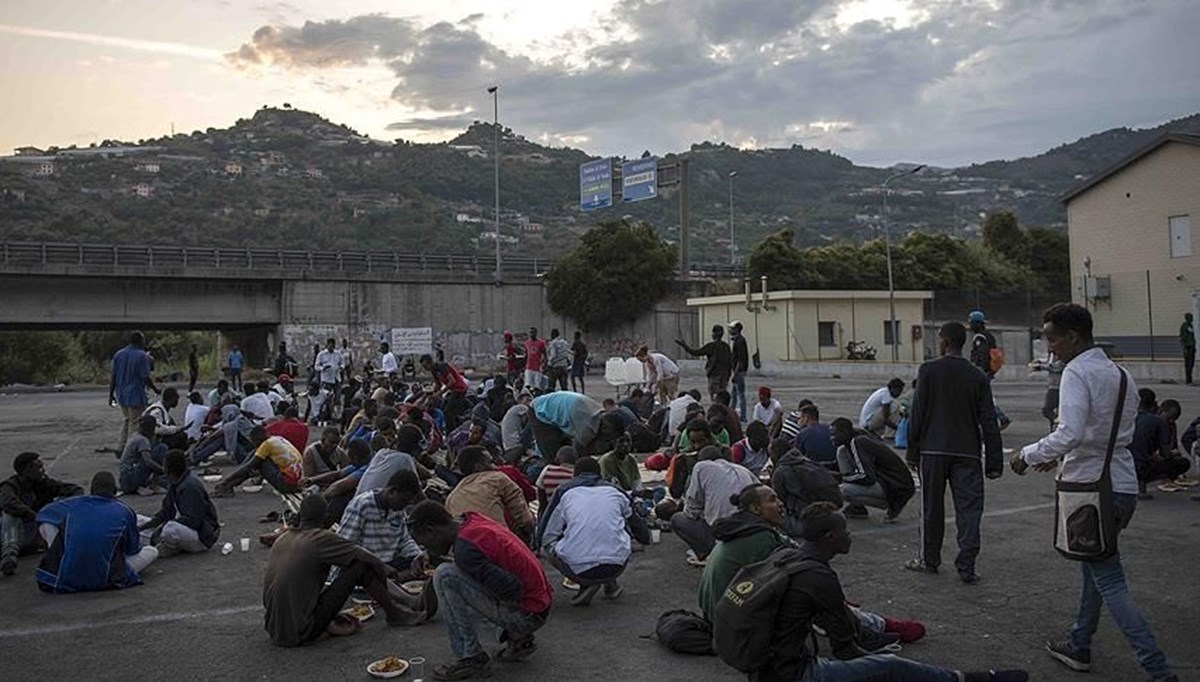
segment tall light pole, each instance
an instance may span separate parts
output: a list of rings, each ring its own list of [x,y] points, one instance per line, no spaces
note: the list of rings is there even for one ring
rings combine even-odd
[[[899,335],[896,326],[893,268],[893,264],[890,234],[890,226],[888,208],[888,186],[890,182],[898,178],[912,175],[923,169],[926,165],[922,164],[912,169],[896,173],[885,179],[881,186],[883,193],[883,214],[889,299],[889,327],[892,338],[892,362],[898,362],[898,353]]]
[[[500,132],[498,118],[498,84],[487,88],[488,93],[493,94],[494,112],[494,180],[495,220],[494,227],[495,249],[495,270],[494,275],[496,283],[500,283],[502,279],[501,246],[500,241],[500,228],[499,141]]]
[[[730,266],[736,265],[736,253],[734,226],[734,199],[733,190],[734,178],[738,176],[738,171],[732,171],[728,173],[729,183],[729,205],[730,215],[729,219],[730,237]]]

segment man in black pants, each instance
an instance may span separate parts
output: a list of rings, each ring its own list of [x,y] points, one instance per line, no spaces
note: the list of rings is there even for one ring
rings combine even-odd
[[[944,531],[944,497],[947,481],[954,501],[959,553],[954,563],[963,582],[972,585],[978,581],[975,565],[980,546],[980,527],[984,503],[984,471],[989,479],[999,478],[1003,471],[1002,444],[988,377],[961,354],[968,333],[962,323],[950,322],[939,329],[939,358],[922,364],[918,374],[917,386],[910,413],[907,456],[909,466],[919,470],[922,486],[921,554],[904,565],[906,569],[918,572],[936,573],[941,562],[941,549]],[[981,462],[981,450],[985,451],[985,463]]]

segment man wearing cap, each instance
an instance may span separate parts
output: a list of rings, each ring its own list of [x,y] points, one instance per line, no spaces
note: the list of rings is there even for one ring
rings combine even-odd
[[[675,343],[692,356],[702,356],[706,358],[705,370],[710,398],[714,400],[719,392],[725,390],[728,385],[732,369],[732,353],[728,344],[723,340],[724,328],[719,324],[713,326],[711,332],[712,340],[698,349],[691,348],[681,339],[676,339]]]
[[[992,360],[992,351],[998,347],[995,337],[986,328],[986,316],[982,310],[971,310],[968,317],[969,328],[971,335],[969,360],[985,374],[991,382],[995,377],[995,370]],[[993,393],[994,410],[1001,430],[1007,428],[1011,421],[996,402]]]
[[[0,572],[9,577],[15,573],[18,563],[18,556],[35,552],[39,544],[36,520],[39,511],[54,500],[84,494],[80,486],[53,479],[47,476],[39,454],[32,452],[22,452],[13,461],[14,475],[0,483]]]
[[[745,375],[749,367],[749,360],[748,347],[742,332],[743,327],[739,320],[729,323],[732,364],[732,398],[733,406],[737,409],[740,420],[744,422],[747,420],[747,404],[745,390]]]

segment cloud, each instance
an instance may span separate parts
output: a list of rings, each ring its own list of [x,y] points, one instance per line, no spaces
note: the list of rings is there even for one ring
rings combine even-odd
[[[23,36],[77,42],[161,54],[180,56],[203,60],[216,60],[222,57],[221,51],[196,46],[177,43],[152,41],[70,31],[51,30],[4,24],[0,24],[0,33]]]
[[[1196,104],[1179,93],[1200,92],[1200,76],[1189,65],[1200,62],[1200,46],[1188,34],[1200,19],[1200,5],[1188,0],[1053,0],[897,0],[891,3],[840,2],[836,0],[618,0],[592,30],[574,29],[550,42],[555,52],[532,55],[492,44],[482,32],[486,16],[422,26],[415,20],[372,15],[293,26],[263,26],[229,60],[242,67],[273,65],[295,70],[372,64],[394,75],[393,100],[414,115],[388,129],[426,133],[455,130],[472,118],[492,118],[485,86],[499,83],[501,122],[533,139],[588,139],[594,153],[629,154],[645,149],[677,150],[703,138],[776,147],[799,143],[837,150],[861,162],[888,162],[911,159],[946,164],[1029,153],[1104,127],[1186,113]]]

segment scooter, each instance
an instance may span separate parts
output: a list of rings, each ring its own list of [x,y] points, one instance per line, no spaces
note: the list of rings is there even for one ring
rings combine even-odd
[[[846,350],[847,352],[847,359],[852,360],[863,360],[872,361],[876,360],[876,349],[862,341],[852,341],[847,344]]]

